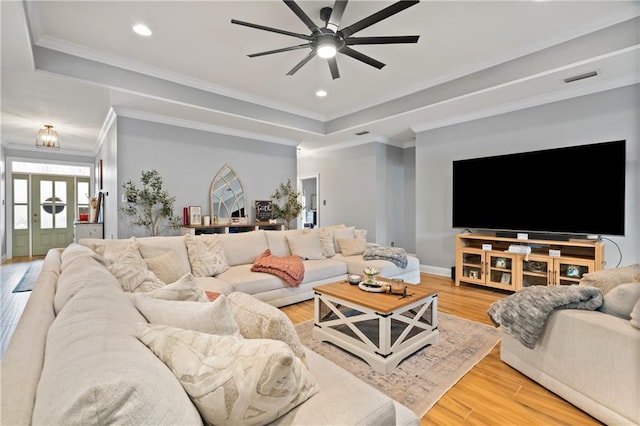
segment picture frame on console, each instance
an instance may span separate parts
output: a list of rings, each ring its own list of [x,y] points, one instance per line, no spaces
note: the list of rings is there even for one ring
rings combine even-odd
[[[202,225],[202,215],[201,206],[190,206],[189,209],[189,224],[192,225]]]

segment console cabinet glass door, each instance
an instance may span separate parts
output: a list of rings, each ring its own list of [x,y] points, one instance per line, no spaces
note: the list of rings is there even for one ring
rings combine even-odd
[[[529,255],[528,257],[521,258],[522,284],[522,288],[537,285],[544,286],[551,285],[553,281],[552,271],[553,273],[553,259],[546,256]]]
[[[483,250],[471,248],[466,248],[460,252],[462,269],[461,273],[464,281],[479,284],[484,284],[484,273],[485,253]]]
[[[502,252],[489,252],[486,252],[485,270],[487,274],[486,279],[486,283],[492,287],[510,290],[516,290],[515,281],[516,283],[516,259],[515,255]]]
[[[584,274],[591,272],[595,270],[595,263],[594,261],[575,258],[562,258],[560,259],[554,259],[554,285],[571,285],[578,284]]]

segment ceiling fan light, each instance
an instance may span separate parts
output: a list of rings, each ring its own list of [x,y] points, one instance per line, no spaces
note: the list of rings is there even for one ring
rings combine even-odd
[[[323,44],[318,46],[317,51],[316,51],[318,56],[325,59],[332,58],[336,56],[337,51],[336,47],[332,44]]]

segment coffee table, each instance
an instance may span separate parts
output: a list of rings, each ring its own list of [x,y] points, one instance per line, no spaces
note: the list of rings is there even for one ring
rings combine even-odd
[[[314,323],[313,336],[318,339],[330,342],[366,361],[376,372],[387,373],[395,369],[400,362],[423,347],[437,343],[439,336],[437,325],[437,294],[418,285],[408,285],[407,293],[412,296],[406,297],[392,294],[367,292],[347,282],[338,282],[314,287]]]

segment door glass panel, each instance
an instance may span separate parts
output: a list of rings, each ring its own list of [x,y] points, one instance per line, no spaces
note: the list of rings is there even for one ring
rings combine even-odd
[[[27,179],[14,179],[14,191],[13,195],[15,204],[28,204],[28,200]]]
[[[68,209],[66,208],[67,196],[67,182],[63,181],[56,181],[55,184],[54,210],[55,220],[55,228],[60,229],[67,228],[67,213]]]
[[[53,182],[48,180],[40,180],[40,229],[53,229]]]
[[[76,218],[80,221],[87,222],[89,219],[89,182],[79,181],[78,180],[76,188],[77,189],[76,196],[76,204],[78,211]]]
[[[14,229],[21,230],[28,229],[28,205],[14,205],[14,212],[13,216],[14,222]]]

